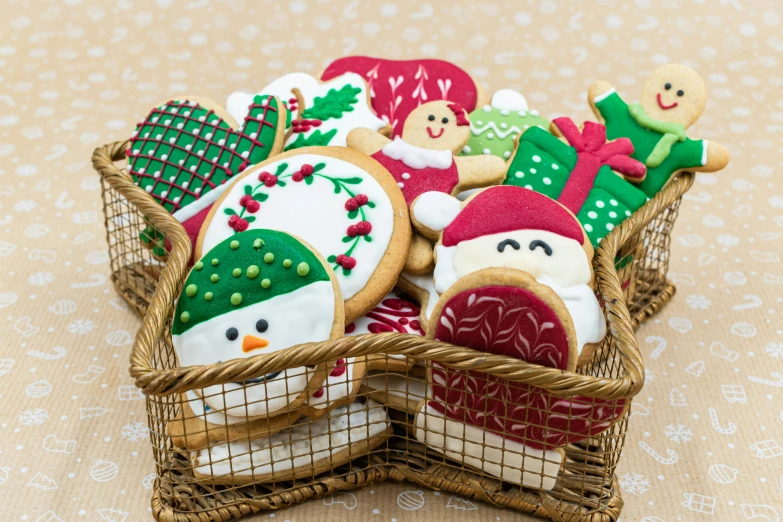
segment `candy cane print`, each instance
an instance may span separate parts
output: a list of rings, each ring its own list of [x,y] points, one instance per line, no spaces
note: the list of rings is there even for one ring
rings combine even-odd
[[[674,450],[666,449],[668,457],[664,457],[661,455],[648,444],[644,441],[640,441],[639,444],[640,447],[651,456],[658,462],[665,465],[671,465],[675,464],[678,460],[678,454]]]
[[[663,337],[657,336],[649,336],[644,340],[649,344],[654,344],[656,345],[655,349],[651,352],[650,357],[652,359],[656,359],[660,356],[667,346],[667,341]]]
[[[783,374],[776,372],[771,372],[770,375],[776,378],[776,380],[766,379],[758,377],[752,376],[747,377],[750,381],[758,383],[775,387],[783,387]]]
[[[735,433],[737,429],[736,425],[732,422],[729,422],[726,428],[724,428],[720,425],[716,409],[711,407],[709,409],[709,415],[712,426],[716,431],[722,434],[727,435],[731,435]]]
[[[40,351],[36,350],[28,350],[27,353],[28,355],[39,358],[45,360],[57,360],[63,357],[66,353],[66,348],[59,346],[55,346],[53,349],[55,353],[53,354]]]

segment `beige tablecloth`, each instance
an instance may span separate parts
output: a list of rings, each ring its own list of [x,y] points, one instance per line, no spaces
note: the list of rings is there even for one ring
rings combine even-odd
[[[685,201],[673,236],[671,277],[679,287],[675,299],[637,334],[647,365],[647,383],[636,401],[618,473],[625,504],[622,521],[756,520],[777,522],[783,517],[783,334],[781,330],[783,190],[779,177],[783,139],[783,23],[779,1],[637,0],[633,2],[484,2],[458,7],[455,2],[273,2],[186,0],[95,2],[72,0],[60,2],[12,2],[2,8],[0,31],[0,306],[5,326],[0,333],[0,519],[46,522],[148,520],[153,468],[143,401],[128,375],[128,353],[139,322],[110,285],[98,179],[88,163],[94,146],[127,137],[153,104],[179,93],[197,94],[221,100],[234,89],[256,89],[286,71],[318,72],[333,58],[352,53],[402,57],[437,56],[459,63],[479,79],[489,93],[504,86],[519,89],[542,114],[589,118],[585,89],[596,78],[611,81],[629,99],[636,99],[645,78],[659,63],[684,62],[704,75],[710,92],[706,113],[689,135],[723,142],[733,155],[731,167],[716,175],[700,175]],[[282,520],[401,520],[424,519],[497,520],[527,517],[408,484],[386,484],[339,495],[274,514],[257,515]]]

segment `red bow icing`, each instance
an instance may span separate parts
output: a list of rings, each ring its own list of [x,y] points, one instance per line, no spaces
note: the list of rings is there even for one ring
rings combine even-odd
[[[571,118],[561,117],[553,121],[569,144],[577,153],[577,162],[567,182],[558,198],[559,202],[575,214],[579,212],[593,187],[600,168],[605,165],[627,177],[642,180],[646,173],[646,166],[630,156],[635,150],[629,138],[619,138],[611,142],[606,143],[606,129],[604,125],[592,122],[585,122],[581,133]]]
[[[463,107],[458,103],[454,102],[447,105],[448,108],[455,114],[456,120],[458,126],[466,126],[470,124],[465,115],[465,111]]]

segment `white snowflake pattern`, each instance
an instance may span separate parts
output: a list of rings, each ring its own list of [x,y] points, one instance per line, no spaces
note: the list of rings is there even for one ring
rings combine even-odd
[[[18,420],[22,425],[27,426],[37,426],[45,422],[48,418],[48,413],[46,410],[39,408],[32,408],[24,411],[18,415]]]
[[[83,319],[79,319],[70,323],[66,328],[68,332],[73,334],[82,335],[86,334],[92,331],[95,325],[92,321]]]
[[[725,247],[733,247],[739,245],[740,241],[740,238],[734,235],[730,234],[721,234],[717,236],[717,242],[721,245]]]
[[[20,200],[13,205],[14,210],[18,212],[30,212],[34,210],[37,206],[36,202],[32,200]]]
[[[765,346],[765,350],[767,354],[774,358],[783,359],[783,343],[777,342],[770,342]]]
[[[768,199],[769,204],[772,206],[776,208],[783,208],[783,197],[781,196],[773,196]]]
[[[133,442],[140,441],[149,437],[149,430],[145,424],[141,422],[132,422],[122,427],[121,432],[122,438]]]
[[[635,495],[647,492],[650,488],[650,483],[643,475],[636,473],[626,473],[619,478],[619,482],[624,492]]]
[[[36,272],[28,277],[28,284],[35,286],[45,286],[51,283],[54,279],[54,274],[50,272]]]
[[[664,429],[665,436],[674,442],[681,443],[685,443],[691,440],[693,436],[692,431],[686,426],[678,423],[676,424],[669,424]]]
[[[686,297],[686,303],[690,308],[698,310],[707,310],[711,305],[710,299],[703,295],[697,294],[691,294]]]

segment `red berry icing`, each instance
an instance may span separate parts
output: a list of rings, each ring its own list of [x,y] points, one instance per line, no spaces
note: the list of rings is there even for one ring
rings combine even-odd
[[[292,180],[295,182],[301,182],[304,178],[304,177],[300,171],[296,171],[292,176]]]
[[[347,229],[347,235],[350,237],[354,237],[359,234],[359,231],[357,225],[350,225]]]
[[[260,203],[258,201],[252,200],[246,204],[246,208],[249,213],[254,213],[258,211],[260,207]]]
[[[355,198],[351,198],[346,201],[345,205],[345,209],[349,211],[353,211],[358,209],[359,205]]]
[[[314,170],[313,166],[308,164],[305,164],[301,166],[300,171],[304,176],[309,176],[313,174]]]
[[[361,221],[355,225],[358,235],[360,235],[364,236],[370,233],[372,229],[372,226],[370,222],[366,221]]]
[[[354,198],[358,205],[362,206],[368,203],[369,199],[367,195],[363,194],[357,194]]]

